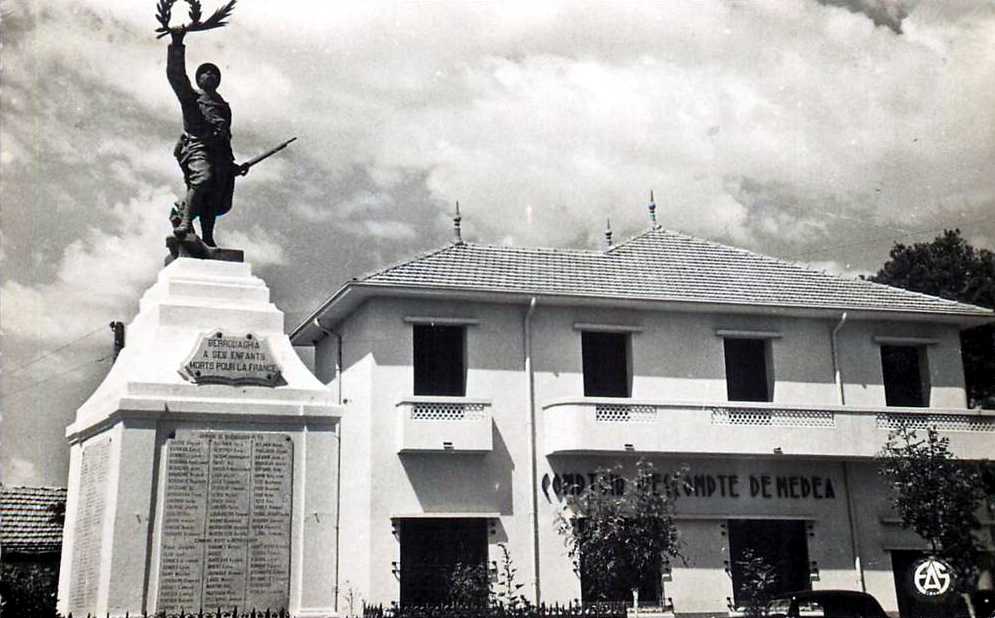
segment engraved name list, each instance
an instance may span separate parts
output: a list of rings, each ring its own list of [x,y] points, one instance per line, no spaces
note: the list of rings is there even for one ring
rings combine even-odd
[[[166,476],[158,582],[157,611],[193,611],[233,607],[261,610],[287,608],[289,599],[290,539],[293,447],[290,437],[282,434],[218,432],[203,431],[181,439],[171,439],[166,446]]]

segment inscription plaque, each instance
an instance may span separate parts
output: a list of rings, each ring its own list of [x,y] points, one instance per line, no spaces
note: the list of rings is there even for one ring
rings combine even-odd
[[[104,519],[106,507],[107,478],[109,469],[110,438],[105,438],[84,446],[81,454],[80,475],[80,494],[75,523],[71,578],[68,605],[71,613],[86,614],[95,610],[96,597],[99,580]]]
[[[268,341],[250,333],[237,335],[227,334],[221,331],[202,334],[194,350],[179,370],[180,375],[185,379],[196,384],[250,385],[274,387],[287,384],[281,374],[281,368],[276,362]]]
[[[234,606],[264,610],[286,608],[289,602],[290,541],[293,444],[288,436],[280,434],[215,432],[198,432],[187,438],[170,440],[166,447],[166,477],[158,583],[157,611],[189,611]]]

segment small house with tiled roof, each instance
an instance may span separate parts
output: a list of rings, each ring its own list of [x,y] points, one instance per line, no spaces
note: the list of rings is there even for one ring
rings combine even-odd
[[[66,499],[66,488],[10,486],[0,486],[0,561],[53,559],[57,562],[61,550],[63,529],[63,516]]]
[[[902,425],[937,427],[962,459],[989,459],[995,448],[995,413],[967,408],[958,332],[995,320],[993,310],[836,275],[654,226],[633,238],[601,250],[508,247],[456,241],[447,246],[351,280],[329,296],[291,335],[295,345],[315,347],[315,371],[349,410],[341,430],[340,580],[368,601],[409,604],[443,600],[455,564],[493,565],[506,546],[532,601],[590,600],[590,574],[575,571],[554,523],[569,494],[584,490],[601,468],[619,463],[629,472],[641,457],[663,472],[688,464],[692,485],[677,501],[678,526],[688,563],[662,564],[640,582],[640,602],[680,616],[728,615],[743,604],[742,558],[751,550],[777,566],[781,589],[867,589],[892,612],[909,607],[903,574],[924,548],[921,539],[901,528],[889,506],[873,460],[891,431]]]

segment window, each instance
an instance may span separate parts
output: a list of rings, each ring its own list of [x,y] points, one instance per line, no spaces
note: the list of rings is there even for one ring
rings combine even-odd
[[[742,607],[748,598],[750,562],[773,567],[777,577],[774,594],[811,589],[806,526],[803,520],[728,520],[728,529],[731,573],[733,582],[734,602],[737,607]]]
[[[446,603],[449,599],[452,585],[452,577],[457,565],[487,569],[488,543],[487,519],[482,518],[434,518],[428,519],[406,518],[400,520],[400,602],[401,606]],[[481,604],[486,601],[485,597],[480,599]]]
[[[929,405],[929,388],[926,349],[920,346],[882,345],[881,350],[882,367],[886,405],[891,406],[925,407]]]
[[[455,396],[465,396],[465,326],[443,326],[428,324],[413,324],[413,335],[414,391],[414,395]]]
[[[770,361],[769,340],[748,338],[724,338],[725,365],[728,401],[756,401],[761,402],[772,401],[773,390],[772,383],[773,372]]]
[[[584,395],[588,397],[630,397],[629,333],[594,332],[582,332],[582,364],[584,383]]]

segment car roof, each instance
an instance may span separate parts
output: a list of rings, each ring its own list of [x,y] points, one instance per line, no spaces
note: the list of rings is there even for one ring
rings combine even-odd
[[[802,599],[806,599],[852,597],[873,597],[865,592],[850,590],[806,590],[791,593],[787,593],[776,595],[777,599],[793,598]]]

